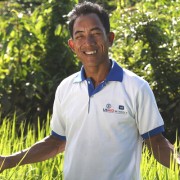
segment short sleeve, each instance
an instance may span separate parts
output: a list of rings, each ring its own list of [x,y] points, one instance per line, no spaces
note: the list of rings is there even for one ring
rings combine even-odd
[[[55,98],[53,106],[53,112],[51,120],[51,124],[50,125],[52,130],[52,134],[55,134],[61,136],[65,136],[65,124],[63,120],[62,113],[62,109],[60,99],[60,87],[58,87],[55,94]]]
[[[136,109],[137,107],[136,114],[137,112],[136,116],[139,132],[143,139],[146,139],[152,136],[163,132],[164,130],[164,123],[160,113],[158,109],[156,101],[153,93],[148,83],[145,81],[139,88],[139,92],[138,90]]]

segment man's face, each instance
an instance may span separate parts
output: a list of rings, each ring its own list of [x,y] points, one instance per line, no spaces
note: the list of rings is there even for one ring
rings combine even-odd
[[[77,18],[74,24],[73,31],[73,39],[68,40],[68,43],[70,47],[77,56],[81,62],[82,62],[85,67],[92,67],[97,66],[103,63],[104,62],[109,61],[108,52],[109,47],[113,44],[114,35],[112,32],[108,34],[106,33],[104,28],[98,16],[97,15],[92,13],[92,14],[83,15]]]

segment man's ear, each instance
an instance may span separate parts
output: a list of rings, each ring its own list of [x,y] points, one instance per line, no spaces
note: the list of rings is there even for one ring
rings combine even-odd
[[[74,52],[74,43],[72,38],[68,40],[68,44],[72,51]]]
[[[111,31],[108,35],[109,45],[109,47],[111,47],[114,41],[115,34],[112,32]]]

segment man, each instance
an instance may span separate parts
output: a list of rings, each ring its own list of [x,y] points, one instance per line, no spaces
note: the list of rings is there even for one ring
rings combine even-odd
[[[7,157],[1,156],[0,161],[0,166],[3,162],[2,171],[16,166],[25,155],[20,165],[42,161],[50,158],[65,150],[64,174],[65,180],[135,180],[140,178],[139,172],[142,143],[144,141],[153,153],[156,159],[166,167],[170,167],[170,157],[174,151],[174,147],[163,137],[162,133],[164,130],[164,124],[157,107],[154,96],[147,82],[128,70],[121,68],[115,61],[110,59],[108,55],[109,48],[113,43],[114,37],[114,33],[110,31],[109,19],[108,15],[101,6],[88,2],[84,2],[76,6],[69,15],[69,29],[71,34],[71,38],[68,42],[69,46],[83,64],[81,71],[72,75],[61,82],[56,92],[51,123],[52,134],[41,141],[36,143],[32,147]],[[174,159],[179,163],[179,156]]]

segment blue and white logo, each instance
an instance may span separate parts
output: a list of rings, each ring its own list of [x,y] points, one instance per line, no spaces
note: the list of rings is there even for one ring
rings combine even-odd
[[[120,110],[124,110],[124,106],[123,105],[119,105],[119,108]]]
[[[111,104],[108,104],[107,103],[106,108],[110,109],[112,107]]]
[[[103,108],[103,112],[111,113],[120,114],[127,114],[127,111],[125,111],[125,107],[122,105],[117,105],[115,109],[115,106],[114,106],[109,103],[107,103],[105,108]]]

